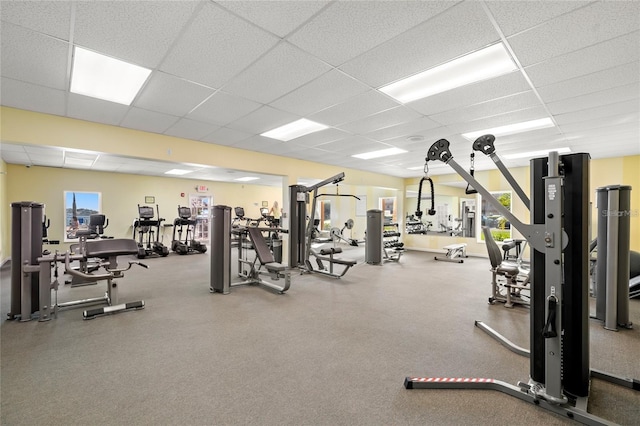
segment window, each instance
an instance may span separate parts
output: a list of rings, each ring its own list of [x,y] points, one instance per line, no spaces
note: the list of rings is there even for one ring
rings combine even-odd
[[[495,241],[502,241],[511,238],[511,224],[503,214],[485,199],[483,199],[479,194],[481,209],[480,226],[488,226]],[[511,191],[502,191],[500,192],[492,192],[493,197],[499,201],[505,208],[511,211],[511,203],[512,195]],[[478,241],[483,241],[484,237],[479,228],[477,233],[478,237]]]

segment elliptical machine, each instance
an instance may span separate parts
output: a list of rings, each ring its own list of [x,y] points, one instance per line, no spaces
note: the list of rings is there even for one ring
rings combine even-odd
[[[137,258],[142,259],[148,256],[159,256],[166,257],[169,253],[169,248],[164,245],[160,240],[160,230],[161,224],[165,219],[161,218],[159,214],[159,208],[156,204],[156,209],[158,218],[154,220],[154,209],[150,206],[142,206],[138,205],[139,218],[134,221],[133,228],[133,239],[138,241],[138,251]]]
[[[208,250],[206,246],[193,238],[195,234],[196,219],[192,219],[191,214],[191,209],[187,207],[178,206],[178,217],[174,220],[173,227],[173,232],[171,250],[181,255],[196,253],[204,253]],[[176,240],[176,230],[179,237]],[[181,239],[184,231],[184,239]]]

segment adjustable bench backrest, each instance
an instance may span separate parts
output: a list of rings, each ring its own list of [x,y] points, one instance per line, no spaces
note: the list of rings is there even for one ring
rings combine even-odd
[[[269,263],[274,263],[275,259],[267,244],[266,240],[260,230],[256,228],[249,227],[245,229],[247,229],[249,237],[253,245],[259,260],[262,265],[265,265]]]

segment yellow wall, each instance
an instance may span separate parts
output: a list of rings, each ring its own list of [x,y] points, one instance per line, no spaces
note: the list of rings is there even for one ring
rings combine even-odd
[[[10,255],[9,221],[7,216],[9,211],[8,209],[7,188],[7,164],[0,158],[0,266]]]
[[[62,241],[64,236],[64,191],[84,191],[101,193],[102,211],[109,218],[109,225],[104,234],[120,238],[132,236],[132,223],[138,216],[137,204],[145,204],[145,196],[153,196],[160,209],[160,215],[170,224],[177,216],[177,205],[189,206],[189,194],[212,195],[214,204],[244,207],[247,217],[259,217],[259,211],[262,201],[268,201],[270,206],[277,199],[281,205],[281,189],[276,187],[217,182],[204,182],[193,180],[67,169],[34,166],[30,167],[9,164],[7,168],[7,202],[24,201],[35,201],[45,204],[45,213],[51,224],[48,233],[50,239]],[[208,186],[209,192],[196,194],[195,187],[200,184]],[[164,239],[165,244],[170,243],[172,230],[166,229]],[[66,244],[59,249],[66,250]]]
[[[630,156],[605,159],[590,160],[590,194],[592,218],[592,238],[595,238],[597,231],[597,216],[595,200],[595,190],[599,187],[617,184],[631,185],[633,188],[631,192],[630,244],[631,250],[640,251],[640,156]],[[448,237],[435,235],[405,235],[404,240],[409,248],[440,251],[443,246],[454,243],[467,243],[468,254],[486,256],[486,248],[483,243],[478,243],[475,238]],[[489,191],[511,190],[510,186],[498,170],[476,172],[475,178]],[[509,169],[511,173],[528,196],[530,183],[529,166]],[[513,213],[524,223],[529,223],[529,214],[528,207],[523,204],[514,192],[512,196],[513,203],[512,208]],[[456,174],[433,176],[436,186],[441,182],[463,182],[462,178]],[[436,191],[436,195],[440,192],[450,195],[456,188],[440,186]],[[410,199],[406,204],[408,213],[412,213],[415,208],[416,199]],[[406,179],[407,186],[418,185],[419,179]],[[513,234],[516,237],[520,235],[514,227]]]

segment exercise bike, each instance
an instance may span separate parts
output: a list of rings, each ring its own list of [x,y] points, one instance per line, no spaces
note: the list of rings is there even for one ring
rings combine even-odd
[[[207,249],[206,245],[194,239],[196,220],[191,218],[191,209],[188,207],[184,207],[178,206],[178,217],[174,220],[173,227],[173,232],[171,250],[181,255],[197,253],[205,253]],[[176,240],[176,231],[179,237]],[[184,239],[181,239],[184,231]]]

